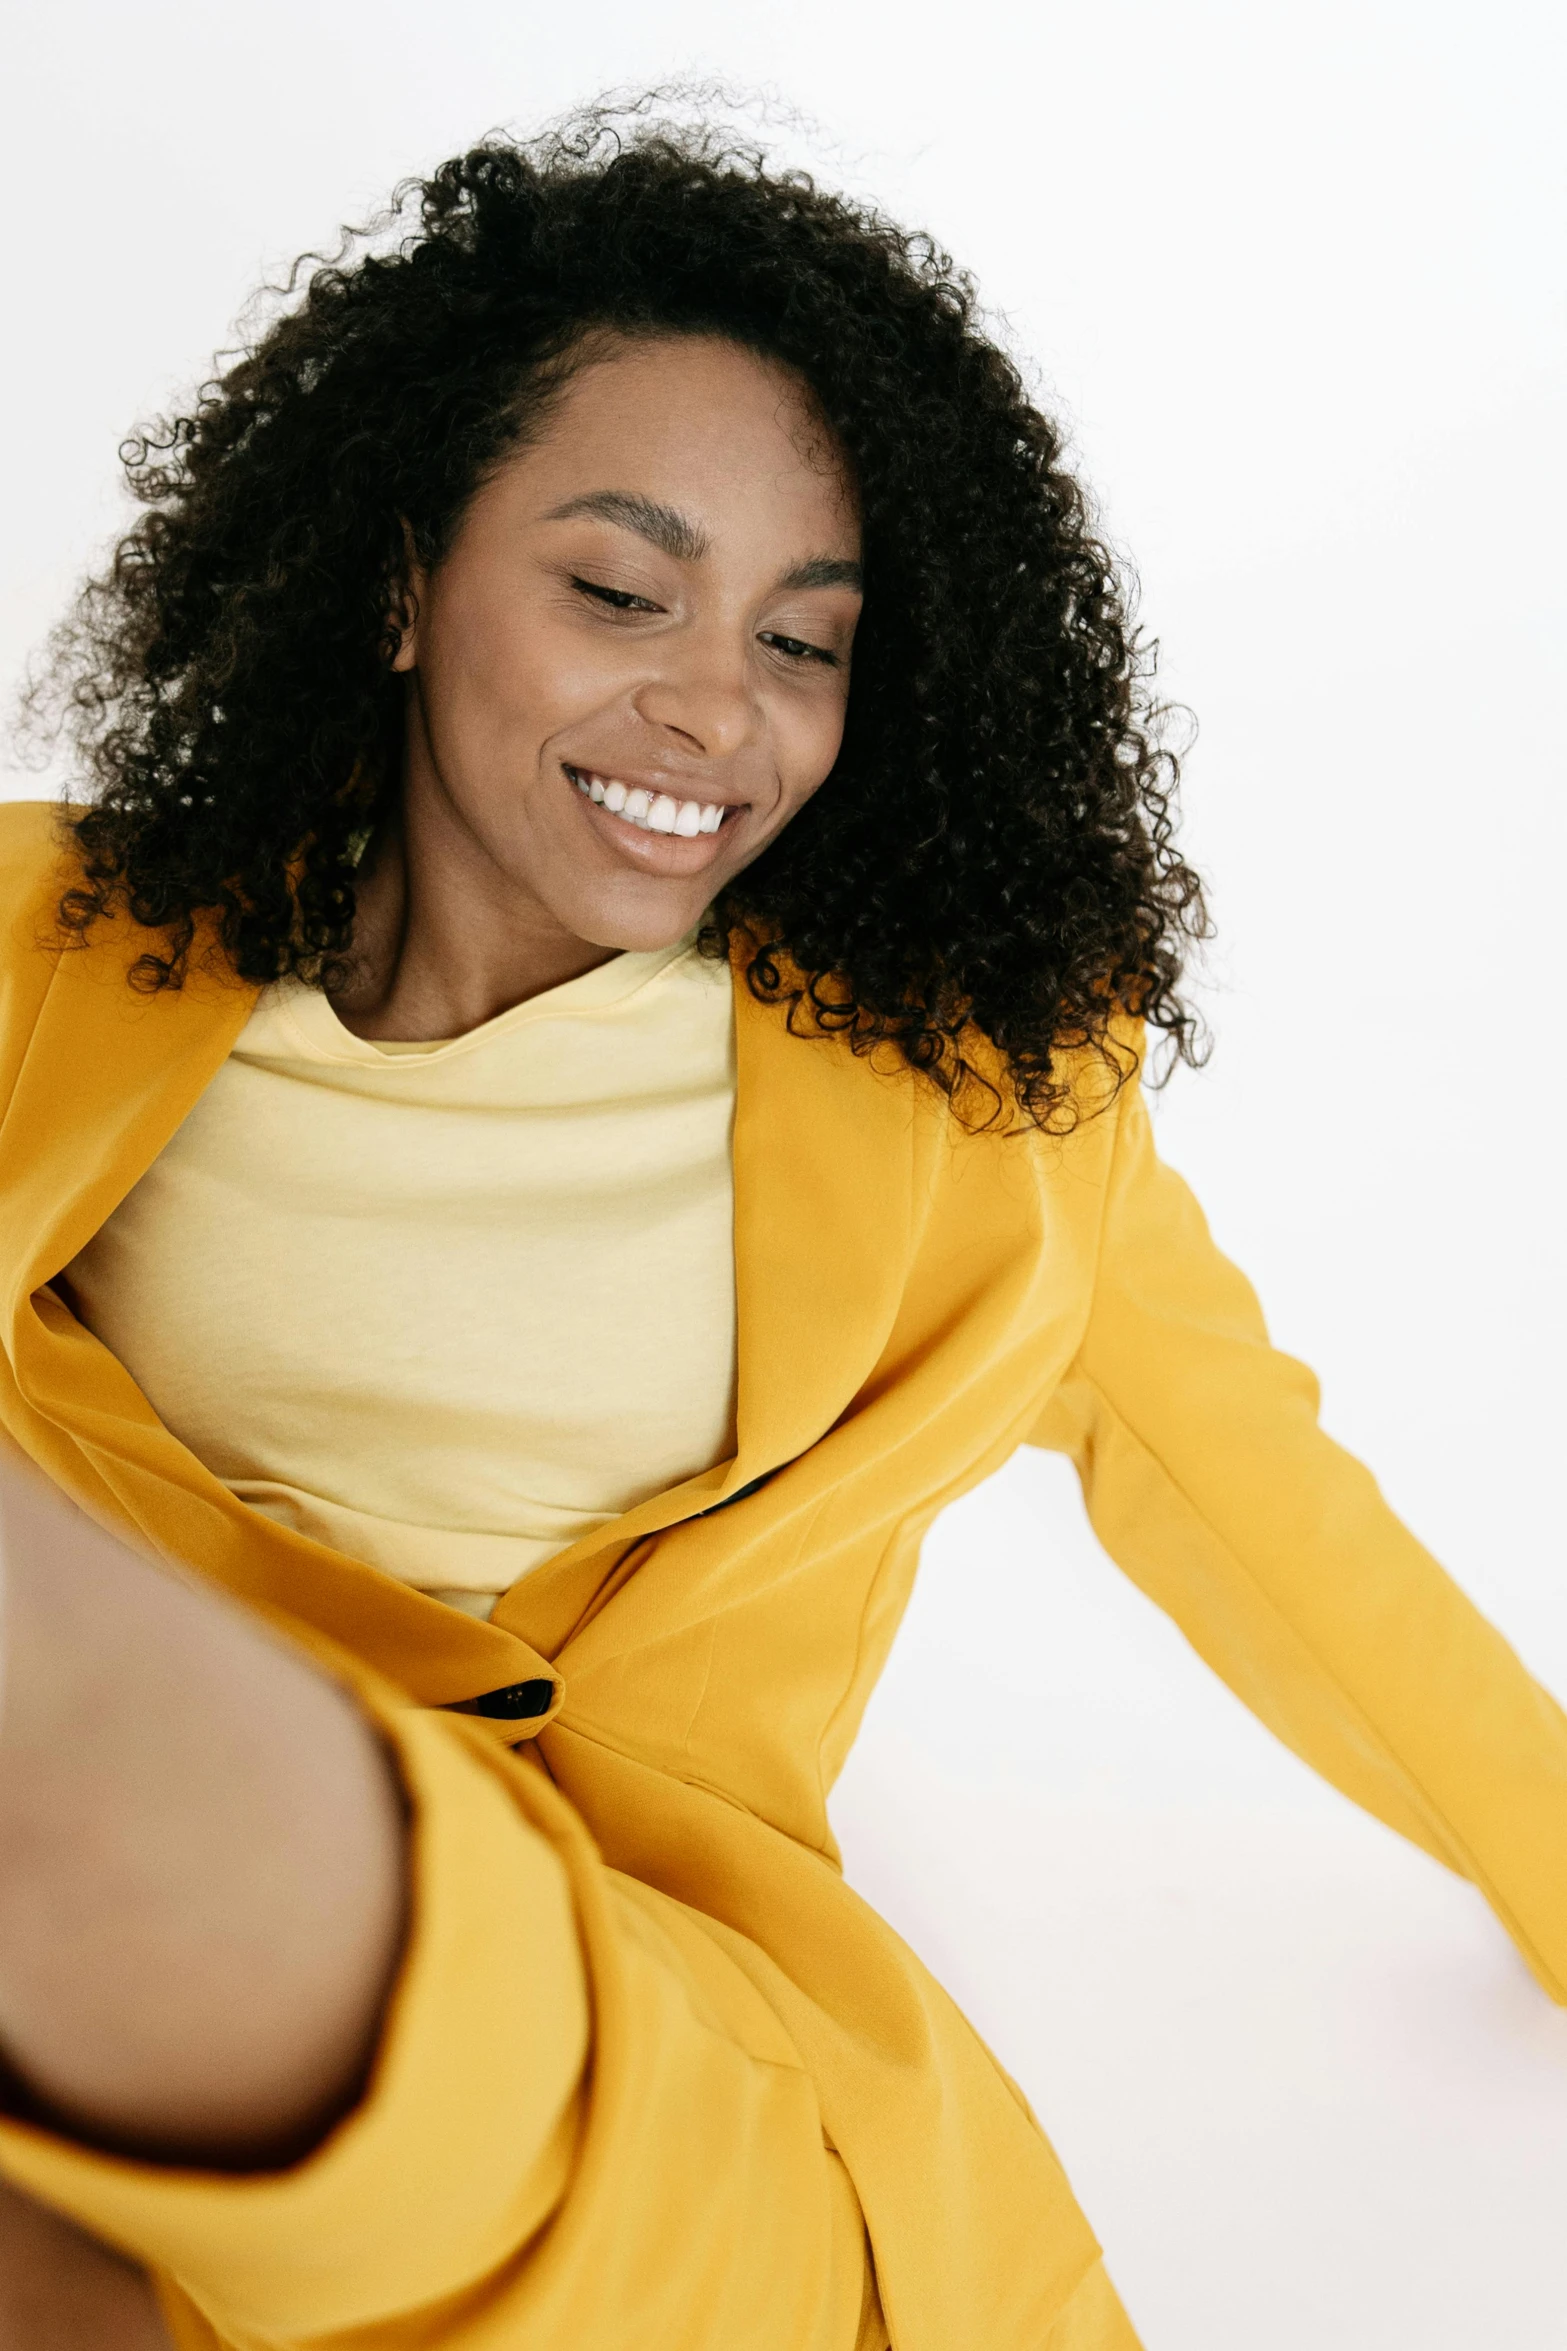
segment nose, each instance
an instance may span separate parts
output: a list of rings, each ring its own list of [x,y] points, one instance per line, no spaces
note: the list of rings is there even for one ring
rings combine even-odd
[[[656,675],[645,681],[635,698],[639,715],[649,724],[673,732],[709,759],[729,756],[747,744],[758,722],[746,644],[732,644],[716,631],[696,630],[666,639],[661,650],[666,656]]]

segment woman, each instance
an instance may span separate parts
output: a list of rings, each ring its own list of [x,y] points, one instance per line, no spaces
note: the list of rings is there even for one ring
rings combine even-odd
[[[0,2020],[16,2083],[0,2146],[33,2303],[197,2345],[513,2346],[1107,2351],[1136,2341],[1046,2140],[949,2000],[838,1875],[824,1803],[892,1637],[931,1516],[1026,1441],[1071,1451],[1105,1543],[1269,1725],[1340,1787],[1480,1884],[1554,1997],[1567,1974],[1567,1744],[1560,1713],[1317,1426],[1310,1375],[1269,1350],[1255,1303],[1153,1151],[1136,1074],[1148,1028],[1192,1051],[1179,971],[1202,901],[1168,831],[1171,777],[1116,584],[1057,447],[943,256],[849,206],[698,141],[585,127],[554,144],[476,149],[428,182],[404,242],[317,270],[300,304],[130,467],[146,511],[59,655],[97,797],[59,836],[47,811],[7,812],[5,1425],[101,1530],[12,1472],[10,1724],[0,1742]]]

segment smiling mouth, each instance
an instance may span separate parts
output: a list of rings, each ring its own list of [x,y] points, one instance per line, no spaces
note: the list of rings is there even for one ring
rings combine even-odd
[[[726,804],[676,798],[666,793],[654,793],[642,787],[628,788],[623,782],[562,763],[568,778],[582,795],[636,829],[688,838],[717,833],[727,816],[736,812]]]

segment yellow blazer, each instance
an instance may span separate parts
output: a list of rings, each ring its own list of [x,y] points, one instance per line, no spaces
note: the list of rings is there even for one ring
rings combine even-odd
[[[0,2125],[4,2168],[174,2274],[208,2316],[186,2341],[394,2343],[829,2351],[842,2216],[751,2249],[768,2293],[738,2316],[727,2286],[655,2319],[646,2298],[662,2247],[738,2223],[735,2180],[774,2126],[766,2099],[811,2099],[862,2208],[897,2351],[1076,2351],[1132,2342],[1062,2172],[1025,2105],[937,1984],[842,1879],[825,1806],[895,1632],[932,1517],[1028,1441],[1070,1451],[1105,1546],[1262,1720],[1344,1792],[1476,1882],[1553,1998],[1567,1997],[1567,1725],[1559,1708],[1381,1500],[1372,1477],[1319,1431],[1310,1373],[1269,1346],[1253,1292],[1214,1247],[1187,1188],[1157,1161],[1137,1087],[1065,1141],[966,1134],[931,1088],[786,1026],[736,985],[738,1088],[734,1149],[739,1381],[737,1458],[643,1504],[526,1577],[482,1624],[249,1511],[162,1427],[130,1377],[47,1286],[146,1169],[220,1065],[248,1014],[254,991],[209,975],[150,1000],[125,984],[139,938],[123,918],[62,954],[49,927],[62,873],[49,810],[0,808],[0,1328],[0,1415],[17,1440],[96,1517],[264,1611],[354,1683],[399,1739],[420,1813],[415,1937],[388,2059],[352,2122],[295,2173],[260,2184],[169,2173],[84,2153],[18,2122]],[[703,2143],[700,2108],[628,2076],[616,2018],[652,2014],[627,1954],[635,1916],[691,1994],[658,2030],[700,2070],[726,2033],[770,2087],[735,2090],[719,2146]],[[581,2083],[582,2013],[514,2014],[518,1947],[574,1933],[587,1939],[595,2058]],[[472,2220],[490,2171],[516,2170],[493,2099],[555,2067],[564,2081],[523,2205]],[[477,1889],[489,1813],[502,1799],[533,1821],[542,1858],[531,1896]],[[579,2241],[626,2249],[621,2281],[570,2270]],[[472,2127],[434,2120],[437,2082],[466,2084]],[[784,2178],[776,2200],[822,2198],[818,2168]],[[960,1735],[966,1697],[954,1688],[931,1737]],[[534,2229],[535,2257],[496,2265]]]

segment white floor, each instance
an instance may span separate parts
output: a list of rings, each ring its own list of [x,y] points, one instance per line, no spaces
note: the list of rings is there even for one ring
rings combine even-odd
[[[833,1806],[850,1876],[932,1965],[1030,2096],[1064,2159],[1149,2351],[1551,2351],[1567,2346],[1567,2014],[1546,2001],[1472,1890],[1324,1789],[1260,1731],[1096,1548],[1062,1464],[1027,1454],[938,1523],[912,1611]],[[956,1679],[959,1728],[926,1735],[926,1720],[950,1720]]]

